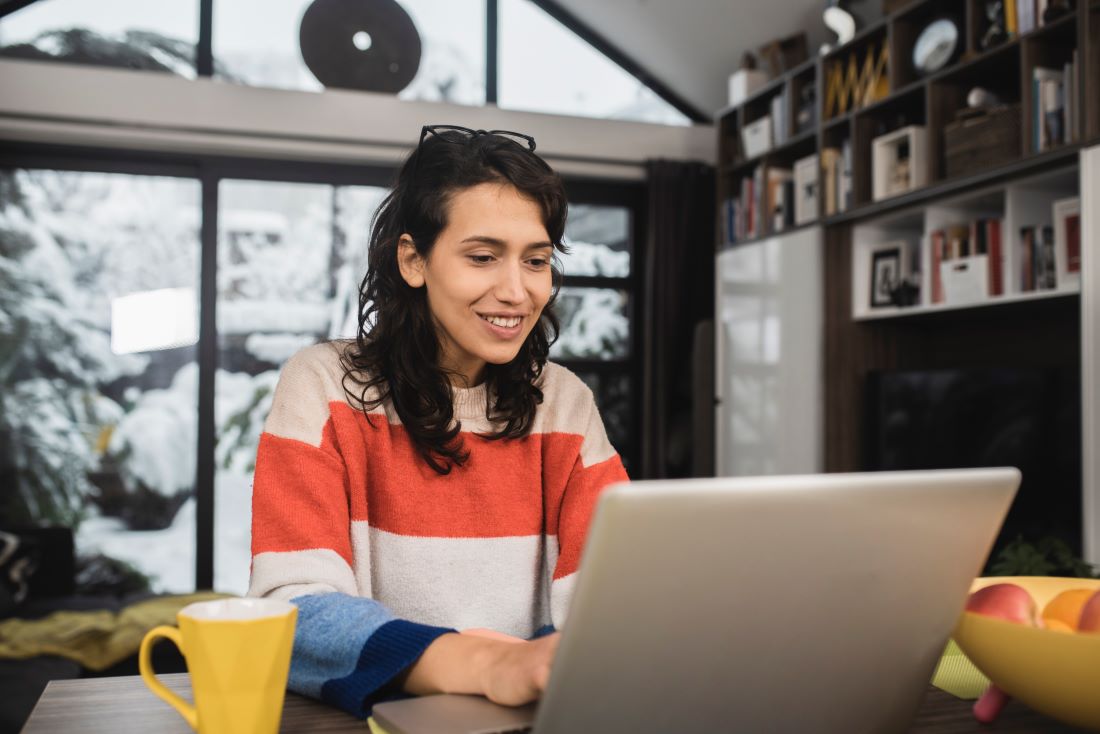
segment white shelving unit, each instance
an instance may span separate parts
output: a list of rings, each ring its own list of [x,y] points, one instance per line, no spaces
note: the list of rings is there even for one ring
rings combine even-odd
[[[911,316],[970,308],[977,308],[1071,295],[1080,292],[1079,282],[1043,290],[1022,290],[1020,279],[1022,260],[1019,231],[1024,226],[1051,226],[1053,202],[1079,194],[1079,167],[1072,166],[1025,179],[968,193],[927,206],[917,206],[854,226],[852,242],[852,317],[858,321]],[[957,225],[964,225],[975,219],[1000,219],[1001,225],[1003,294],[977,300],[947,303],[933,303],[931,297],[931,233]],[[912,259],[907,270],[920,272],[920,296],[913,306],[871,306],[871,274],[873,253],[885,247],[892,248],[899,242],[905,242]]]

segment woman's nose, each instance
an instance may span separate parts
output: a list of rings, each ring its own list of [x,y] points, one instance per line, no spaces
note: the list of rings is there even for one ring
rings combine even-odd
[[[495,296],[503,302],[512,303],[518,303],[523,301],[525,297],[525,291],[520,263],[508,264],[500,270],[500,277],[498,281]]]

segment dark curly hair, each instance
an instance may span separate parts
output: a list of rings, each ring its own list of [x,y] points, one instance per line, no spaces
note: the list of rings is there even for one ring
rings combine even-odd
[[[440,345],[424,288],[410,288],[401,275],[398,264],[398,244],[402,233],[410,235],[420,256],[427,257],[447,223],[449,205],[455,193],[485,183],[509,184],[539,205],[544,226],[557,252],[566,252],[563,241],[568,202],[562,180],[539,156],[509,138],[488,134],[472,135],[451,131],[428,135],[402,165],[394,186],[374,216],[369,246],[368,270],[360,285],[357,338],[342,352],[343,387],[350,400],[366,413],[389,399],[419,454],[435,472],[446,474],[469,459],[459,436],[461,425],[455,420],[450,375],[439,365]],[[514,359],[504,364],[488,364],[485,375],[489,395],[485,415],[499,430],[483,436],[494,440],[527,435],[543,395],[538,385],[551,345],[557,338],[560,326],[552,308],[562,278],[559,268],[553,266],[553,294]],[[377,391],[373,398],[367,398],[372,387]]]

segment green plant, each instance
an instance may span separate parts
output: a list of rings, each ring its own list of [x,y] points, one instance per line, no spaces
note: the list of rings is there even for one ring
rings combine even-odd
[[[1052,536],[1046,536],[1036,542],[1025,540],[1023,536],[1018,536],[999,552],[990,567],[990,575],[999,576],[1060,576],[1084,578],[1100,578],[1100,569],[1079,558],[1062,539]]]

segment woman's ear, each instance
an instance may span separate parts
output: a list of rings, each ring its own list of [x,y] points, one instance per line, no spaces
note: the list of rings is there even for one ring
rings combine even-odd
[[[424,264],[422,256],[418,253],[412,238],[406,234],[402,234],[399,240],[397,251],[398,266],[403,279],[411,288],[418,288],[423,286],[425,282],[423,270]]]

